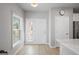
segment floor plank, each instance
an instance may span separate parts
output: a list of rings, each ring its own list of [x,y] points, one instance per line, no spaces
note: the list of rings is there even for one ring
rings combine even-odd
[[[37,45],[33,44],[35,45],[24,45],[24,46],[21,50],[21,51],[16,54],[19,55],[59,55],[59,48],[51,48],[47,45],[41,45],[43,44]]]

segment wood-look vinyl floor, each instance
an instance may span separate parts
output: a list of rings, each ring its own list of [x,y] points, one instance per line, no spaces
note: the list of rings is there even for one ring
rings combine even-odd
[[[24,45],[24,47],[16,54],[19,55],[59,55],[59,48],[51,48],[47,45],[41,45],[43,44],[38,45],[32,44],[34,45]]]

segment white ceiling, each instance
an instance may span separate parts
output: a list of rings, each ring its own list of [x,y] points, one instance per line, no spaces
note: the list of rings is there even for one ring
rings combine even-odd
[[[38,6],[39,7],[33,8],[30,3],[20,3],[18,4],[23,10],[28,11],[48,11],[50,7],[51,8],[62,7],[69,7],[78,8],[79,6],[79,4],[77,3],[39,3]]]

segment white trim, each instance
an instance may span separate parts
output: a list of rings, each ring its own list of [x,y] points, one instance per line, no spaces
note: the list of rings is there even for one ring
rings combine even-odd
[[[23,43],[26,44],[47,44],[50,45],[48,43]]]
[[[51,48],[56,48],[56,46],[48,46]]]
[[[49,45],[51,48],[51,9],[49,9]]]

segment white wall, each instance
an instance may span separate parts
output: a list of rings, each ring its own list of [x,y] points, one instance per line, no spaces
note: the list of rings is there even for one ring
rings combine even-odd
[[[33,11],[26,11],[25,14],[25,23],[26,21],[26,20],[31,19],[40,19],[38,20],[42,19],[46,20],[47,24],[46,22],[47,26],[47,33],[46,31],[47,35],[46,33],[47,37],[47,43],[48,41],[48,12],[40,12],[42,11],[39,12],[35,11],[37,12]],[[25,37],[28,37],[26,35],[25,33]],[[25,25],[26,27],[26,22]],[[26,30],[26,29],[25,28],[25,30]],[[25,38],[25,40],[26,40],[26,39]]]
[[[12,43],[11,38],[11,18],[12,12],[13,12],[22,17],[23,19],[24,17],[26,22],[26,19],[31,18],[43,18],[47,20],[47,25],[48,23],[48,12],[35,12],[29,11],[25,12],[25,18],[23,14],[24,14],[23,10],[22,10],[15,4],[0,4],[0,49],[4,49],[8,51],[10,55],[11,54],[15,53],[15,52],[17,49],[18,48],[22,45],[23,45],[24,39],[21,39],[21,41],[16,47],[12,48],[12,46],[11,41]],[[59,15],[58,11],[63,8],[53,8],[55,9],[51,9],[51,29],[52,27],[51,32],[51,45],[53,46],[54,45],[55,33],[55,26],[54,28],[55,25],[55,21],[54,23],[55,19],[56,18],[54,17]],[[68,37],[72,38],[72,15],[73,9],[71,8],[64,8],[65,12],[65,15],[63,16],[69,16],[70,22],[69,26],[70,30],[69,28],[69,34],[70,36]],[[47,35],[47,40],[48,38],[48,34]],[[48,30],[48,25],[47,28]],[[48,33],[48,31],[46,32]]]
[[[3,49],[7,50],[9,54],[14,54],[17,49],[22,45],[23,45],[24,39],[21,39],[21,41],[16,47],[12,48],[12,44],[11,35],[11,21],[12,17],[11,19],[12,15],[13,12],[23,18],[24,18],[24,17],[23,13],[24,14],[23,10],[22,10],[15,4],[0,4],[0,50]]]
[[[48,12],[46,12],[38,11],[40,12],[36,11],[26,11],[25,14],[25,18],[43,18],[48,19]]]
[[[51,45],[54,46],[55,46],[55,17],[57,16],[61,16],[59,14],[59,10],[64,9],[65,13],[64,16],[69,16],[69,38],[73,38],[73,27],[72,23],[73,15],[73,8],[52,8],[51,11]]]

